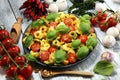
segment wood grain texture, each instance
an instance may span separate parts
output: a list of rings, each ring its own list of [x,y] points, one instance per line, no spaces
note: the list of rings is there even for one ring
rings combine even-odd
[[[114,65],[115,65],[115,69],[113,74],[112,75],[108,77],[96,74],[93,76],[95,77],[89,78],[74,76],[59,76],[51,78],[42,78],[40,74],[41,73],[34,73],[33,71],[33,80],[103,80],[101,79],[108,80],[120,80],[120,39],[119,41],[118,39],[116,44],[113,48],[109,48],[109,49],[102,46],[102,41],[103,37],[105,34],[105,32],[100,31],[100,29],[96,27],[95,29],[98,39],[99,42],[95,49],[93,50],[89,58],[83,62],[73,67],[69,68],[71,70],[76,70],[80,71],[84,70],[85,71],[89,71],[93,72],[94,65],[101,59],[101,54],[106,51],[110,51],[114,53],[114,57],[115,57],[113,61]],[[1,0],[0,3],[0,25],[1,23],[6,25],[7,27],[8,25],[7,30],[11,30],[10,29],[12,25],[16,20],[16,18],[20,16],[23,17],[22,31],[24,32],[27,27],[30,23],[32,21],[27,21],[22,14],[23,11],[21,10],[19,10],[19,8],[25,0],[16,0],[18,1],[12,0]],[[111,1],[113,0],[105,0],[106,2],[111,8],[112,9],[116,11],[118,5],[117,5]],[[23,53],[22,42],[22,35],[21,35],[18,46],[21,48],[21,52]],[[0,73],[0,80],[6,80],[4,74]],[[111,5],[116,5],[114,6],[113,6]],[[41,66],[36,66],[39,67]],[[0,71],[1,73],[1,69]]]

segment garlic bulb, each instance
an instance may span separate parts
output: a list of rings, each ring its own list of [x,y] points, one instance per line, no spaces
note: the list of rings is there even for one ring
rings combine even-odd
[[[119,34],[119,30],[115,27],[112,27],[108,28],[108,30],[106,32],[107,35],[110,35],[116,38]]]
[[[105,4],[101,3],[96,3],[95,6],[95,10],[98,11],[102,11],[100,10],[104,11],[108,8],[107,7]]]
[[[103,60],[112,61],[113,59],[113,54],[112,53],[107,51],[108,52],[104,52],[101,56],[102,61]]]
[[[53,3],[53,0],[44,0],[46,4],[47,3],[48,4]]]
[[[67,1],[65,0],[57,0],[56,3],[58,7],[59,11],[61,11],[65,10],[68,6]]]
[[[120,33],[120,24],[119,22],[116,26],[116,27],[119,31]]]
[[[49,5],[48,10],[50,12],[58,12],[58,8],[57,4],[53,3]]]
[[[102,43],[104,46],[110,48],[108,47],[113,47],[116,43],[116,39],[112,36],[111,35],[107,35],[103,38]]]
[[[117,38],[118,39],[120,40],[120,32]]]

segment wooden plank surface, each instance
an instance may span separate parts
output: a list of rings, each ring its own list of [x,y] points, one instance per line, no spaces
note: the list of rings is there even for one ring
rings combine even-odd
[[[97,46],[93,52],[92,52],[90,57],[85,61],[79,64],[74,67],[70,68],[70,69],[74,70],[78,70],[91,71],[93,72],[93,68],[94,66],[100,59],[101,54],[105,51],[110,51],[114,53],[115,55],[115,60],[113,62],[115,66],[115,70],[113,75],[108,77],[95,74],[95,76],[91,78],[87,78],[75,76],[61,76],[45,79],[42,78],[40,74],[36,73],[33,73],[33,76],[34,80],[103,80],[101,79],[110,80],[119,80],[120,76],[120,59],[119,55],[120,51],[120,41],[117,41],[117,43],[115,47],[108,49],[109,48],[104,48],[101,43],[102,41],[102,39],[105,34],[104,32],[100,31],[100,29],[96,28],[95,29],[97,33],[96,33],[98,37],[99,42]],[[27,27],[31,21],[27,21],[21,13],[22,13],[22,9],[20,12],[19,8],[25,0],[16,0],[18,1],[12,0],[1,0],[0,3],[0,21],[1,23],[6,25],[7,27],[8,25],[7,30],[11,30],[10,29],[12,25],[16,20],[15,18],[19,17],[20,16],[24,18],[22,26],[22,30],[24,33],[24,31]],[[22,51],[23,54],[22,44],[21,42],[22,38],[22,34],[19,41],[19,45]],[[0,69],[1,74],[0,72],[0,80],[6,80],[4,75],[4,73],[2,77],[2,73]],[[110,3],[106,0],[109,6],[111,6],[111,3]],[[115,7],[111,9],[116,9]],[[12,11],[13,9],[13,13]]]

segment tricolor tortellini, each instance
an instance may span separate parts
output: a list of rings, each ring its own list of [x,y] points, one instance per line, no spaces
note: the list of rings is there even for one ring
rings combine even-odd
[[[36,21],[33,25],[35,24],[40,26],[31,27],[26,31],[25,36],[23,39],[23,43],[29,45],[27,48],[30,50],[30,54],[34,57],[36,58],[40,58],[39,60],[48,65],[61,65],[59,64],[65,65],[62,63],[67,62],[69,65],[68,54],[72,54],[71,53],[77,56],[78,50],[79,50],[81,46],[86,46],[86,44],[83,44],[81,41],[80,36],[83,35],[80,28],[80,22],[79,18],[72,14],[68,14],[61,12],[57,13],[50,13],[53,15],[47,16],[45,17],[47,18],[42,19],[43,21],[36,23]],[[93,33],[90,33],[86,35],[88,36],[92,36],[96,34]],[[33,36],[30,38],[31,40],[29,40],[28,36]],[[45,59],[41,58],[44,56]],[[92,37],[95,38],[96,38],[96,36]],[[88,47],[92,47],[91,45]],[[28,42],[26,41],[27,38]],[[45,53],[44,54],[44,55],[41,54]],[[78,60],[77,58],[76,62]],[[29,41],[31,42],[30,44]],[[89,43],[88,41],[87,43]],[[48,54],[45,54],[46,53]]]

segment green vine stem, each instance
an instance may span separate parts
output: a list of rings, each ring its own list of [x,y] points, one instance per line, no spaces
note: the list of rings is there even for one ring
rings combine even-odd
[[[0,40],[0,44],[5,52],[6,52],[8,56],[11,60],[17,67],[17,68],[21,69],[19,65],[15,62],[8,52]]]

